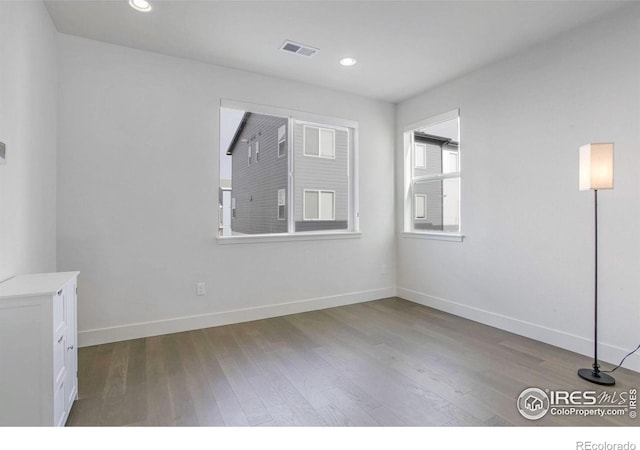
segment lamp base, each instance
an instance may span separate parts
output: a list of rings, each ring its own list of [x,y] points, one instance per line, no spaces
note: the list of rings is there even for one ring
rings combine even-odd
[[[601,385],[610,386],[615,385],[615,379],[611,376],[605,373],[601,372],[597,372],[592,369],[588,369],[578,369],[578,375],[583,379],[589,381],[593,383]]]

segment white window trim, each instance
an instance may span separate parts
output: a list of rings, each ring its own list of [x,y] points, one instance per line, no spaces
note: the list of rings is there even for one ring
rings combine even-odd
[[[334,160],[336,159],[335,138],[335,129],[331,128],[327,128],[322,126],[307,124],[303,124],[303,152],[304,156],[315,158]],[[318,129],[318,155],[309,154],[306,150],[306,128],[314,128]],[[326,131],[330,131],[332,134],[333,148],[333,152],[332,156],[325,156],[321,155],[322,139],[322,130]]]
[[[284,233],[272,234],[254,235],[232,236],[218,236],[216,240],[218,244],[222,245],[235,244],[276,243],[283,242],[291,242],[325,240],[357,239],[362,236],[362,232],[350,231],[313,231],[309,232]]]
[[[414,219],[417,220],[427,220],[427,211],[428,199],[427,194],[414,194]],[[418,197],[421,197],[425,199],[423,200],[424,206],[424,216],[422,217],[418,217],[417,212],[417,208],[416,208]]]
[[[462,234],[457,233],[435,232],[431,231],[419,232],[412,232],[406,231],[402,233],[402,237],[405,238],[416,239],[435,240],[455,242],[462,242],[466,236]]]
[[[320,189],[303,189],[303,221],[336,221],[335,209],[336,205],[336,194],[334,190]],[[307,192],[318,192],[318,219],[310,219],[306,218],[306,202],[305,200]],[[321,209],[320,203],[321,193],[333,193],[333,209],[332,213],[333,219],[324,219],[320,218],[320,213]]]

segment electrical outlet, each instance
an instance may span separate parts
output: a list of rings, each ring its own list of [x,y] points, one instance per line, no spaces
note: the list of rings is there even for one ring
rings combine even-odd
[[[206,286],[205,282],[197,282],[196,285],[196,294],[197,296],[201,296],[206,295]]]

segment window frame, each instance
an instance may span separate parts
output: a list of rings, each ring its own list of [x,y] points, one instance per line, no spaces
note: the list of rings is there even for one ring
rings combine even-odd
[[[251,166],[252,152],[251,144],[248,144],[248,166]]]
[[[257,139],[255,142],[255,161],[256,163],[259,162],[259,142]]]
[[[460,143],[460,126],[461,122],[459,109],[455,109],[417,122],[406,125],[403,130],[404,184],[403,199],[403,236],[407,237],[462,242],[464,237],[462,233],[462,177]],[[438,181],[453,178],[459,178],[458,219],[458,231],[423,230],[415,229],[414,220],[424,221],[428,215],[425,209],[425,218],[415,218],[415,185],[421,182]],[[415,146],[414,132],[418,129],[452,120],[458,120],[458,147],[457,172],[442,173],[415,176],[414,169],[425,169],[421,167],[416,167],[414,150]],[[427,163],[425,154],[425,166]]]
[[[288,109],[275,106],[260,105],[247,102],[227,99],[221,99],[219,108],[220,114],[225,109],[270,115],[287,119],[284,137],[279,139],[276,134],[278,144],[286,142],[286,155],[288,159],[288,185],[286,189],[286,207],[285,218],[288,222],[287,231],[283,233],[253,234],[224,236],[216,235],[217,243],[222,244],[261,242],[275,242],[303,240],[315,240],[357,238],[361,236],[359,218],[359,122],[354,120]],[[346,129],[348,134],[347,187],[347,228],[343,229],[328,230],[296,231],[295,226],[296,222],[294,164],[294,124],[302,122],[320,128],[332,131],[333,147],[333,158],[316,156],[326,160],[336,160],[336,135],[334,129]],[[334,201],[332,214],[334,222],[336,219],[336,193],[332,191]],[[302,218],[297,220],[304,220],[304,210],[302,210]],[[304,156],[304,146],[300,155]],[[219,150],[219,159],[223,156]],[[330,191],[327,189],[318,189],[322,191]],[[220,172],[218,178],[220,184]]]

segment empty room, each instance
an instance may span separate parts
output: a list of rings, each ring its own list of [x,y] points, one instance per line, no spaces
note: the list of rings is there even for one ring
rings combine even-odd
[[[451,440],[457,427],[493,430],[572,429],[572,448],[591,448],[584,431],[612,433],[611,444],[640,444],[637,393],[640,381],[640,4],[633,1],[202,1],[181,0],[41,1],[0,1],[0,426],[23,431],[28,427],[274,427],[331,429],[364,428],[449,430]]]

